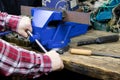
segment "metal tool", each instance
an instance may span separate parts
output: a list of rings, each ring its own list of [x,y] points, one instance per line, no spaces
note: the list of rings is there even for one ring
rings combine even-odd
[[[38,42],[41,42],[42,46],[43,44],[47,50],[50,50],[54,48],[62,48],[66,46],[70,43],[71,39],[70,41],[71,38],[79,35],[84,34],[87,32],[89,25],[87,24],[83,24],[74,22],[66,21],[63,20],[63,13],[62,11],[54,10],[46,10],[38,8],[33,8],[31,11],[32,20],[31,21],[33,30],[32,33],[34,35],[36,35],[36,39],[41,41]],[[31,38],[29,38],[30,42],[30,43],[34,43],[35,41]],[[40,39],[39,38],[40,36]]]
[[[95,39],[90,39],[79,41],[77,44],[77,46],[85,45],[92,44],[100,44],[113,42],[117,42],[119,39],[119,35],[107,35],[109,36],[105,36],[99,37]]]
[[[89,55],[102,56],[111,57],[116,58],[120,58],[120,55],[118,54],[108,53],[100,52],[102,53],[98,52],[93,52],[92,50],[82,49],[75,48],[71,48],[70,51],[71,54],[84,55],[91,56]]]
[[[35,41],[42,50],[46,53],[47,51],[37,39],[35,39]],[[32,37],[33,37],[33,34],[29,31],[27,29],[27,33]]]
[[[59,54],[63,54],[63,53],[68,51],[70,47],[69,45],[66,46],[62,48],[58,48],[60,49],[56,50]]]

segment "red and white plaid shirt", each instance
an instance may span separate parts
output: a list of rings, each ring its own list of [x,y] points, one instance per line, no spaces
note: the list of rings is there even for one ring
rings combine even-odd
[[[29,51],[16,46],[13,46],[10,44],[1,39],[0,40],[0,73],[6,76],[8,76],[14,74],[24,75],[31,76],[34,78],[34,77],[38,77],[44,73],[50,72],[51,70],[51,62],[50,58],[46,55],[38,54],[32,51]],[[20,19],[20,17],[18,16],[9,15],[6,13],[0,12],[0,26],[2,27],[6,26],[10,27],[13,31],[15,31],[18,23]]]

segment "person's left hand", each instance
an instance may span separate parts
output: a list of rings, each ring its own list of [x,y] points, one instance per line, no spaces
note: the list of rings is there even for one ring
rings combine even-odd
[[[16,32],[25,37],[28,37],[28,35],[26,31],[29,30],[31,32],[32,32],[31,21],[31,19],[30,18],[26,16],[22,16],[22,18],[21,18],[17,27],[17,28]]]

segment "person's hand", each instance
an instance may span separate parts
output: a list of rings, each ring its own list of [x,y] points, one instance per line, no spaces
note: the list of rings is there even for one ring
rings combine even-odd
[[[31,19],[30,18],[26,16],[22,16],[22,18],[20,20],[19,24],[18,24],[16,32],[25,37],[28,37],[28,35],[26,31],[29,30],[31,32],[32,32],[31,21]]]
[[[52,71],[60,70],[64,68],[63,62],[60,57],[60,56],[56,51],[52,50],[48,52],[44,55],[48,55],[50,58],[52,62]]]

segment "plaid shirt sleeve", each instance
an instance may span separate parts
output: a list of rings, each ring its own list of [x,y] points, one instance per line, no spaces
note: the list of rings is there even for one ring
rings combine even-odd
[[[8,76],[14,74],[25,75],[34,77],[38,77],[44,73],[52,71],[51,70],[51,61],[49,57],[47,55],[37,54],[35,52],[26,50],[15,46],[13,46],[6,42],[1,39],[0,40],[0,71],[1,69],[0,73],[6,76]],[[13,30],[14,31],[15,31],[20,19],[20,16],[7,15],[9,14],[2,12],[0,12],[0,26],[4,27],[5,26],[6,26]]]
[[[0,12],[0,26],[5,27],[7,26],[9,28],[13,31],[16,31],[17,26],[19,22],[19,20],[22,18],[20,16],[10,15],[8,15],[8,14],[4,12]]]
[[[47,55],[37,54],[35,52],[26,50],[16,46],[13,46],[10,44],[1,39],[0,40],[0,71],[1,69],[0,73],[6,76],[12,75],[13,74],[26,75],[30,77],[34,77],[33,78],[41,76],[43,74],[51,71],[51,61],[49,57]]]

